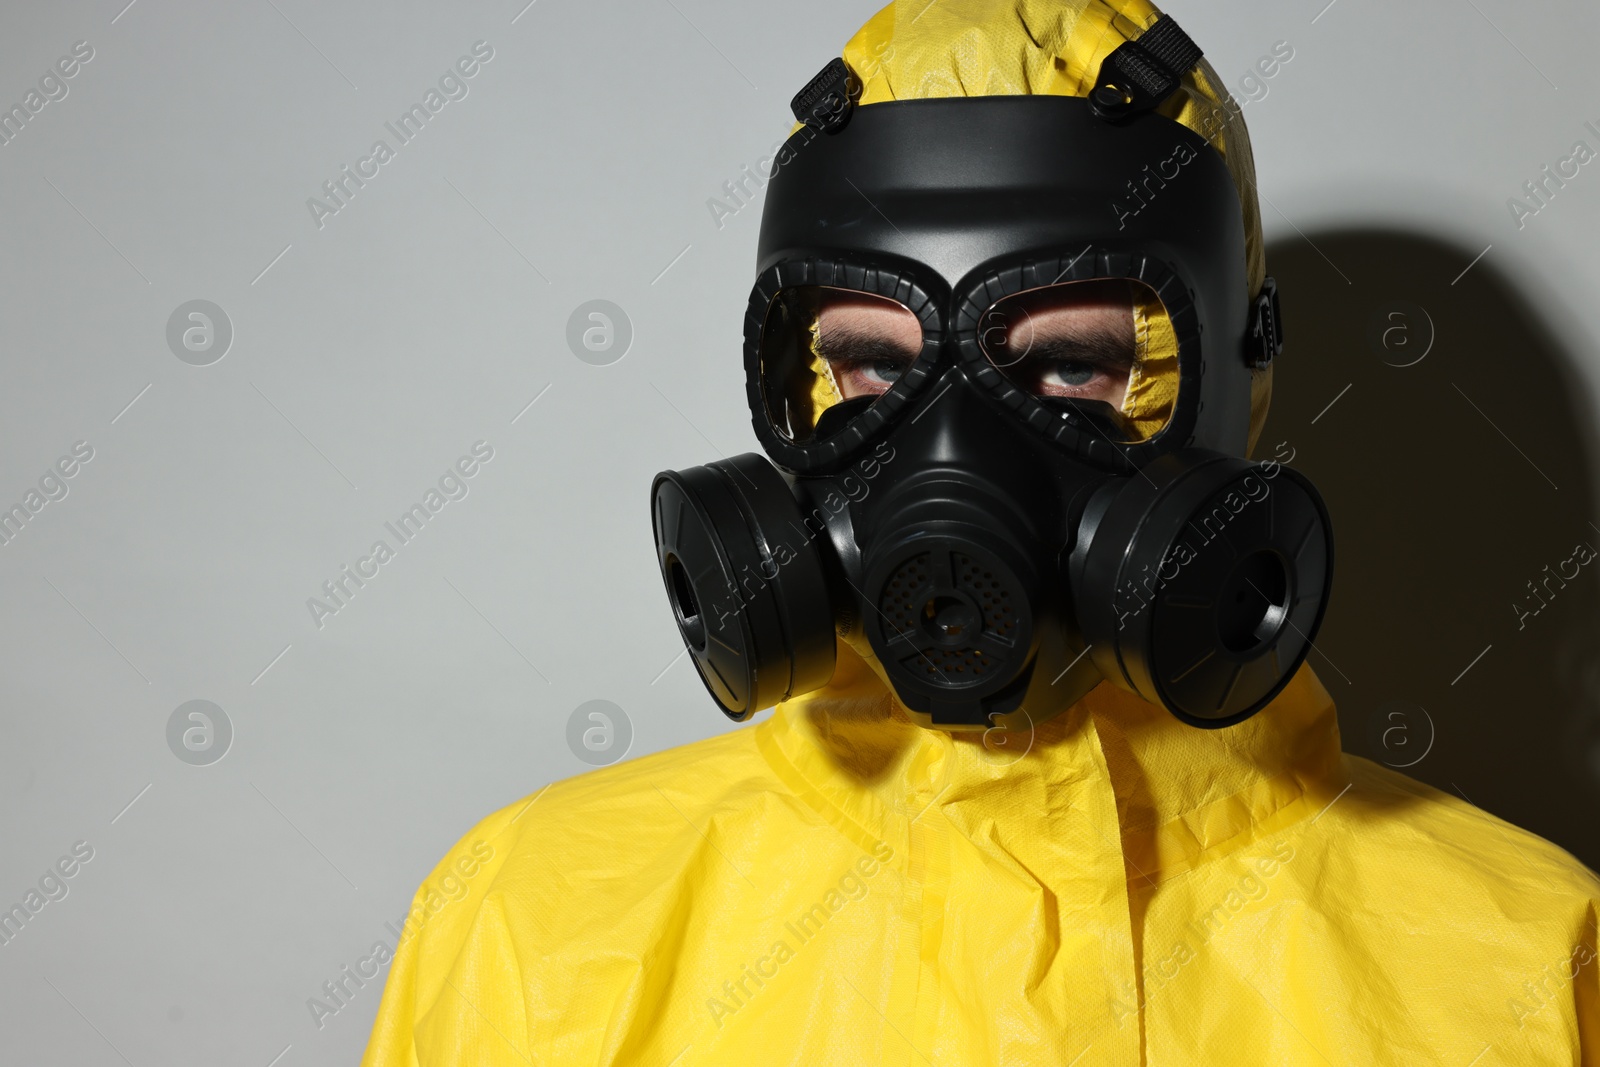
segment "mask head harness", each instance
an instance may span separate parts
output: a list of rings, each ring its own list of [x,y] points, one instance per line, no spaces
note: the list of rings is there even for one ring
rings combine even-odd
[[[651,497],[658,556],[679,628],[710,693],[734,720],[824,685],[833,673],[836,636],[865,645],[904,706],[930,726],[977,729],[1052,716],[1107,679],[1197,726],[1227,726],[1261,710],[1299,668],[1322,620],[1332,577],[1331,524],[1316,488],[1291,468],[1244,460],[1250,417],[1250,369],[1268,364],[1283,344],[1274,284],[1249,300],[1240,198],[1222,156],[1194,131],[1155,112],[1201,55],[1166,17],[1110,55],[1089,98],[1038,95],[906,100],[856,107],[861,87],[842,60],[833,60],[794,100],[801,127],[778,156],[767,190],[745,335],[746,385],[756,433],[771,462],[752,453],[656,477]],[[1170,355],[1124,366],[1127,400],[1154,410],[1138,419],[1084,390],[1103,370],[1075,336],[1046,335],[1075,293],[1130,293],[1170,341]],[[821,337],[822,308],[893,323],[904,348],[886,359],[880,337],[848,360],[832,347],[851,327]]]

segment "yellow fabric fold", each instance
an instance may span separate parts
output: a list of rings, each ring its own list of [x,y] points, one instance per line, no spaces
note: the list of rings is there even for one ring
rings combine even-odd
[[[841,644],[841,668],[832,683],[744,729],[558,782],[490,816],[465,836],[418,891],[409,934],[399,945],[364,1063],[369,1067],[509,1067],[525,1063],[845,1065],[987,1063],[1143,1065],[1236,1062],[1241,1054],[1287,1065],[1452,1063],[1595,1064],[1600,1057],[1594,926],[1600,881],[1560,848],[1398,773],[1341,752],[1333,703],[1309,666],[1259,715],[1227,730],[1200,731],[1107,684],[1025,736],[952,735],[918,727],[862,660]],[[439,877],[486,848],[494,851],[457,899],[438,900]]]

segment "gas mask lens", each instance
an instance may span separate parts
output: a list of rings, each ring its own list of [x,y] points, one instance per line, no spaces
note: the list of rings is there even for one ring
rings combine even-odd
[[[793,444],[804,445],[830,437],[889,390],[922,354],[923,330],[918,316],[901,303],[879,295],[829,286],[787,286],[772,297],[764,322],[759,351],[760,377],[767,413],[773,427]]]
[[[1173,412],[1178,390],[1178,343],[1167,312],[1155,290],[1133,279],[1100,279],[1056,284],[1015,293],[993,304],[979,320],[978,341],[983,354],[1012,384],[1065,415],[1069,408],[1088,414],[1099,431],[1120,444],[1150,440],[1165,427]]]

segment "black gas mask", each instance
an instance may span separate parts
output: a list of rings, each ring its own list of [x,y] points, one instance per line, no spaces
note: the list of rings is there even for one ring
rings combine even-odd
[[[1261,709],[1299,668],[1319,627],[1329,591],[1333,545],[1327,511],[1310,481],[1288,467],[1246,460],[1251,368],[1266,365],[1282,346],[1274,285],[1250,299],[1241,201],[1222,156],[1196,132],[1152,110],[1163,96],[1103,82],[1095,97],[1003,96],[894,101],[853,108],[844,64],[835,60],[796,102],[806,125],[787,141],[766,189],[755,282],[745,323],[747,390],[757,436],[771,461],[751,453],[656,477],[651,498],[657,551],[677,624],[704,682],[725,713],[737,721],[830,681],[839,637],[867,647],[901,703],[928,726],[977,729],[1051,717],[1106,679],[1198,727],[1229,726]],[[1126,321],[1128,304],[1158,308],[1177,354],[1158,368],[1117,356],[1119,332],[1136,357],[1147,320]],[[1119,387],[1146,397],[1138,419],[1114,401]]]

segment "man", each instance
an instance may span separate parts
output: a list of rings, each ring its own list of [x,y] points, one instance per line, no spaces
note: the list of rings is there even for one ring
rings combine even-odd
[[[775,463],[743,456],[657,479],[654,516],[669,596],[698,669],[721,708],[737,720],[778,704],[759,725],[559,782],[488,817],[464,837],[417,894],[364,1062],[370,1066],[465,1064],[1600,1064],[1599,881],[1561,849],[1396,772],[1342,752],[1333,703],[1304,660],[1328,590],[1328,526],[1314,489],[1286,467],[1243,461],[1261,430],[1278,343],[1246,132],[1193,43],[1144,0],[918,0],[879,11],[800,99],[798,127],[769,187],[746,351],[755,430]],[[450,900],[431,887],[458,871],[468,889]]]

